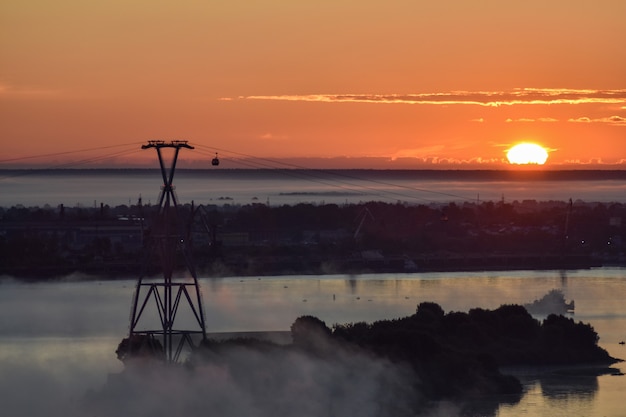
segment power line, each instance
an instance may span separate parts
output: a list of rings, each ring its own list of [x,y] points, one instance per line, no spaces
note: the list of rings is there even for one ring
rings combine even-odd
[[[455,194],[425,189],[368,178],[360,177],[336,170],[330,170],[316,169],[273,159],[260,157],[244,153],[203,145],[194,144],[200,154],[211,156],[216,152],[226,153],[240,158],[230,160],[234,163],[245,167],[259,169],[267,169],[279,172],[284,175],[355,193],[362,193],[365,189],[371,195],[390,200],[405,199],[432,202],[436,200],[391,190],[381,190],[372,186],[357,184],[349,181],[354,181],[398,188],[414,192],[435,194],[470,201],[475,199]],[[141,152],[140,145],[145,142],[134,142],[130,143],[104,146],[52,153],[0,160],[0,163],[20,161],[41,158],[90,152],[116,148],[133,146],[133,148],[87,158],[76,161],[67,162],[34,170],[25,170],[9,175],[0,178],[0,180],[29,174],[43,170],[61,169],[75,167],[124,155],[129,155]]]
[[[334,176],[347,178],[347,179],[373,183],[386,186],[391,186],[417,192],[436,194],[474,202],[474,198],[470,198],[455,194],[436,191],[401,185],[373,179],[366,179],[357,177],[334,169],[332,172]],[[235,155],[242,156],[251,160],[257,160],[266,161],[273,164],[283,165],[290,168],[307,171],[306,175],[318,178],[326,178],[313,175],[309,172],[318,172],[328,175],[328,170],[314,169],[291,163],[265,158],[257,157],[248,154],[207,146],[193,144],[198,148],[203,148],[209,150],[229,153]],[[431,199],[387,190],[384,193],[401,197],[418,200],[435,201]],[[375,191],[379,193],[382,191],[371,187],[346,183],[348,185]],[[283,168],[277,168],[276,166],[259,163],[259,165],[281,170],[281,172],[290,172]],[[333,184],[324,184],[333,186]]]
[[[94,148],[89,148],[76,150],[45,154],[33,155],[15,158],[12,158],[0,160],[0,163],[21,161],[24,160],[31,159],[46,158],[56,156],[87,152],[113,148],[125,146],[136,145],[144,142],[136,142],[134,143],[121,144],[115,145],[105,146]]]
[[[273,171],[281,172],[284,175],[317,183],[336,188],[341,188],[342,190],[351,191],[357,193],[362,192],[359,188],[366,188],[368,187],[352,184],[348,184],[349,186],[358,187],[358,188],[352,188],[344,185],[328,182],[326,178],[309,174],[303,171],[297,171],[292,169],[278,168],[274,166],[257,162],[245,162],[242,160],[232,160],[233,163],[248,167],[248,168],[265,169],[269,168]],[[374,194],[382,197],[379,194]],[[201,150],[200,153],[204,153]]]
[[[94,162],[110,159],[118,156],[129,155],[136,153],[141,152],[141,148],[132,148],[134,149],[123,150],[103,155],[96,156],[75,161],[62,163],[42,168],[27,170],[19,170],[19,172],[13,172],[13,174],[0,177],[0,180],[28,175],[44,170],[49,170],[69,168],[88,164]],[[81,152],[87,152],[97,150],[109,149],[122,146],[129,146],[132,144],[127,144],[125,145],[119,145],[107,146],[78,151],[69,151],[52,154],[48,154],[48,156],[67,154],[71,154]],[[23,159],[28,159],[38,157],[43,157],[43,155],[39,155],[37,156],[20,158],[16,158],[12,160]]]

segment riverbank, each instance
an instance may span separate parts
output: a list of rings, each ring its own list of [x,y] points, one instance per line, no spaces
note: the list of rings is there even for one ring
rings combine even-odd
[[[432,255],[412,258],[406,256],[372,259],[353,258],[349,259],[333,259],[327,260],[285,257],[285,259],[254,257],[250,257],[243,260],[221,260],[197,265],[198,277],[205,277],[285,276],[290,275],[333,275],[338,274],[355,275],[385,273],[473,272],[482,271],[507,271],[556,270],[560,271],[596,268],[605,266],[624,267],[626,263],[612,262],[606,264],[600,259],[588,256],[514,255],[497,255],[491,256],[471,255],[443,256]],[[115,280],[136,277],[142,273],[142,264],[97,262],[70,267],[66,266],[42,266],[34,267],[29,265],[6,267],[0,268],[0,276],[6,276],[25,281],[51,281],[63,279],[73,275],[88,278]],[[158,266],[154,265],[143,273],[149,276],[161,274]],[[186,269],[178,268],[176,272],[182,274],[186,273]]]
[[[192,259],[198,274],[204,276],[259,276],[303,274],[343,274],[517,270],[551,270],[584,269],[612,264],[626,265],[626,228],[621,225],[626,216],[626,205],[523,201],[512,203],[473,203],[420,206],[374,202],[351,205],[300,205],[275,207],[257,203],[243,206],[200,208],[190,205],[179,208],[179,232],[169,237],[178,243],[169,249],[180,268]],[[0,213],[0,273],[27,279],[53,279],[76,272],[110,277],[158,274],[162,257],[151,250],[160,243],[151,233],[159,228],[156,206],[130,206],[90,208],[13,208]]]

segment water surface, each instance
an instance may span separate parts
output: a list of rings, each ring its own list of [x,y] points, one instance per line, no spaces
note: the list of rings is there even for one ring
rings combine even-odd
[[[343,171],[303,170],[278,170],[178,170],[173,181],[180,201],[201,204],[240,204],[261,203],[273,205],[308,203],[320,204],[329,203],[339,204],[375,201],[421,204],[457,202],[533,200],[542,201],[555,200],[559,201],[578,200],[589,202],[626,202],[626,173],[612,171],[599,176],[597,172],[554,173],[544,176],[515,176],[503,171],[441,171],[381,171],[369,170]],[[136,204],[140,196],[144,204],[156,204],[163,181],[159,170],[53,170],[49,171],[0,171],[0,207],[9,207],[20,204],[24,206],[65,205],[69,207],[77,206]]]
[[[208,332],[240,332],[270,330],[287,330],[296,318],[302,315],[315,315],[329,324],[390,319],[411,315],[421,301],[438,302],[447,311],[467,311],[473,307],[496,308],[502,304],[531,302],[554,288],[562,289],[567,298],[576,301],[575,319],[591,324],[600,335],[600,345],[615,357],[626,358],[626,348],[617,342],[626,339],[626,305],[622,302],[626,289],[626,270],[621,267],[573,271],[534,271],[455,273],[397,274],[223,278],[202,278],[201,282]],[[65,282],[27,284],[5,279],[0,284],[0,392],[5,409],[14,410],[13,416],[53,415],[48,410],[67,411],[68,404],[79,401],[88,390],[99,390],[105,383],[109,374],[121,371],[122,367],[114,352],[121,338],[127,333],[131,299],[134,288],[133,279],[114,281],[83,280],[78,275]],[[626,392],[626,377],[528,373],[522,376],[526,394],[519,403],[500,406],[496,416],[624,416],[622,392]],[[616,368],[626,372],[626,367],[620,363]],[[31,401],[34,395],[40,400]]]

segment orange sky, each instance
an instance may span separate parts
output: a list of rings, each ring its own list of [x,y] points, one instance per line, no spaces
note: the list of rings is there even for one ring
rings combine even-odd
[[[74,150],[128,144],[134,152],[105,162],[130,165],[133,158],[155,159],[138,145],[150,139],[186,139],[201,151],[185,158],[205,158],[218,149],[225,164],[242,157],[295,158],[303,165],[376,168],[502,168],[507,148],[520,141],[534,141],[551,150],[547,167],[626,167],[626,55],[622,51],[626,33],[626,2],[621,0],[431,1],[320,0],[315,2],[235,0],[224,1],[196,0],[166,1],[154,0],[91,2],[80,0],[4,0],[0,5],[0,168],[10,163],[58,163],[83,157]],[[116,148],[94,150],[95,157],[116,153]],[[12,159],[60,153],[46,158]]]

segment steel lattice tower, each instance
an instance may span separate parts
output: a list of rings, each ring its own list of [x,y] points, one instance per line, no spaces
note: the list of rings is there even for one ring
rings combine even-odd
[[[162,174],[163,184],[159,198],[159,207],[151,226],[147,241],[146,254],[141,273],[137,281],[131,311],[129,338],[123,340],[118,349],[118,357],[123,360],[128,357],[145,356],[158,357],[162,355],[167,362],[177,362],[185,349],[194,349],[194,339],[206,340],[205,320],[201,294],[191,252],[191,241],[188,230],[183,223],[181,209],[174,191],[173,181],[178,155],[182,148],[195,149],[185,141],[149,141],[142,149],[156,149]],[[149,278],[145,275],[153,263],[161,263],[162,279]],[[162,152],[163,148],[173,148],[174,154],[169,171],[166,167]],[[176,277],[175,273],[180,262],[185,262],[189,277]],[[181,328],[176,320],[178,312],[185,315],[185,327]],[[159,316],[156,323],[154,315]]]

